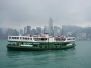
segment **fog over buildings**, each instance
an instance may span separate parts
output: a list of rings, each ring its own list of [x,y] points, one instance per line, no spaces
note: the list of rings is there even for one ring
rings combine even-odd
[[[32,34],[30,35],[37,34],[35,35],[42,33],[50,33],[48,34],[53,36],[58,35],[72,36],[76,37],[78,39],[90,39],[91,41],[91,4],[91,0],[0,0],[0,38],[7,38],[8,35],[19,35],[19,27],[20,29],[21,36],[22,35]],[[71,26],[68,26],[69,25]]]
[[[26,26],[39,27],[48,26],[50,16],[51,17],[52,17],[54,25],[57,26],[61,27],[63,25],[75,25],[84,27],[89,26],[91,26],[91,0],[0,0],[0,27],[3,28],[9,28],[7,27],[17,29],[19,28],[19,24],[20,24],[22,29]]]
[[[48,26],[44,26],[43,28],[41,27],[31,28],[31,26],[27,25],[29,26],[24,26],[24,27],[22,30],[21,28],[17,31],[16,29],[12,28],[7,28],[5,32],[5,30],[2,30],[5,28],[0,28],[0,39],[7,39],[9,35],[10,36],[19,36],[20,35],[25,36],[29,36],[40,35],[46,33],[48,33],[50,37],[51,36],[60,36],[71,37],[75,37],[77,41],[78,40],[91,40],[91,27],[87,26],[87,27],[71,26],[62,26],[62,28],[59,27],[54,25],[53,23],[53,19],[51,18],[50,17]]]

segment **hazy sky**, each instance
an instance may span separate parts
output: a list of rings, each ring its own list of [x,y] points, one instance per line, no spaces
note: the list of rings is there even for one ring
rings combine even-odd
[[[23,27],[29,25],[33,27],[39,26],[38,27],[42,26],[40,27],[46,26],[48,25],[50,17],[54,20],[53,21],[54,25],[60,26],[65,25],[70,25],[85,26],[91,26],[91,0],[0,0],[0,27],[4,27],[6,28],[8,27],[13,28],[18,28],[19,26],[19,22],[22,28]]]

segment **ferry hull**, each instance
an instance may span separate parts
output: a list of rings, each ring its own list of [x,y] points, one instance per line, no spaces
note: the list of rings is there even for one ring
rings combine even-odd
[[[6,46],[8,50],[23,51],[37,51],[50,50],[63,50],[73,48],[75,47],[75,44],[71,44],[73,45],[66,46],[62,46],[57,48],[58,47],[45,48],[34,47],[24,46],[7,46],[9,45]]]

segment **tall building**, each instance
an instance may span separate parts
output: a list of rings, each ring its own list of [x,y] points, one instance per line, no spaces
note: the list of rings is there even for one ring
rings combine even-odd
[[[48,26],[44,26],[44,33],[48,33]]]
[[[54,26],[54,36],[60,36],[61,35],[61,31],[60,27]]]
[[[62,26],[62,30],[61,35],[63,35],[67,37],[67,27],[66,26]]]
[[[5,35],[6,37],[4,38],[8,38],[8,36],[18,36],[19,34],[19,32],[15,29],[8,28]]]
[[[80,33],[82,32],[76,34],[76,39],[81,40],[85,40],[86,38],[86,33]]]
[[[24,30],[20,29],[20,35],[23,35],[23,31]]]
[[[36,27],[36,33],[38,36],[41,32],[41,27]]]
[[[34,29],[31,30],[31,35],[36,35],[36,30]]]
[[[31,30],[31,26],[27,26],[27,34],[30,34]]]
[[[60,36],[61,34],[61,30],[59,26],[57,29],[57,35]]]
[[[27,31],[26,27],[24,27],[24,35],[26,35]]]
[[[51,17],[49,20],[49,35],[54,35],[53,26],[53,21]]]
[[[57,32],[58,28],[57,26],[54,26],[54,36],[57,36]]]

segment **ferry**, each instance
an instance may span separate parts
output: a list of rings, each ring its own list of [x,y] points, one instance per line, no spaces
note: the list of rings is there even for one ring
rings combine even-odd
[[[8,42],[7,46],[6,46],[8,50],[14,50],[21,51],[19,50],[26,51],[36,51],[51,50],[62,50],[66,49],[73,48],[76,46],[75,43],[75,37],[71,37],[59,36],[50,36],[46,33],[44,34],[37,35],[29,36],[31,35],[25,36],[20,36],[22,35],[18,36],[8,36]]]

